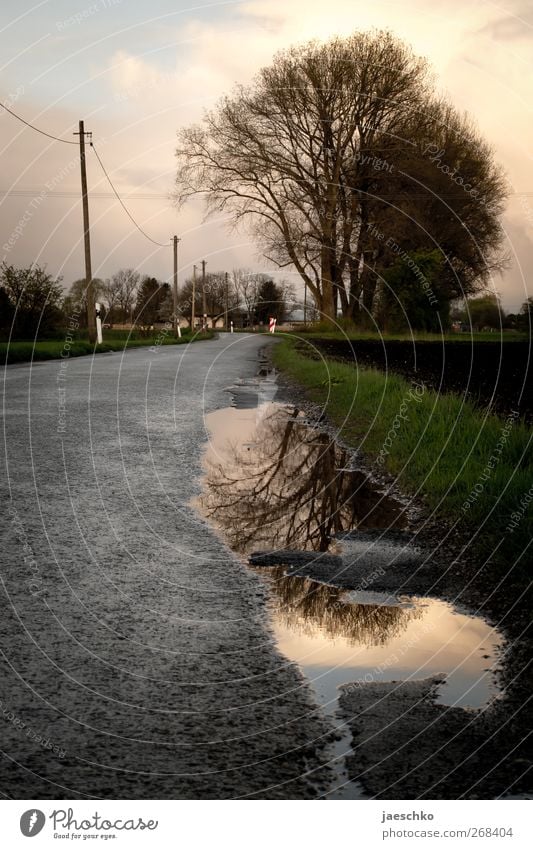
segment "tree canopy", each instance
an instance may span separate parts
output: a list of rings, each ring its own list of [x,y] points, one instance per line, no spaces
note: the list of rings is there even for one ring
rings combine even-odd
[[[146,276],[142,281],[138,292],[135,307],[135,320],[138,325],[145,327],[153,326],[157,321],[163,318],[161,311],[164,304],[167,309],[170,293],[170,287],[168,283],[160,283],[157,279]],[[170,314],[173,309],[170,306]]]
[[[131,318],[137,290],[141,279],[140,273],[134,269],[120,269],[109,279],[93,278],[93,289],[96,301],[104,302],[106,309],[105,320],[109,322],[120,321],[129,321]],[[86,279],[82,278],[73,282],[63,300],[63,311],[69,315],[73,313],[79,314],[80,326],[85,327],[87,322],[86,309]]]
[[[258,301],[256,309],[256,317],[259,324],[268,324],[270,316],[274,318],[280,323],[284,321],[287,306],[282,287],[277,285],[271,278],[267,278],[263,282],[260,287],[258,294]]]
[[[54,279],[43,267],[33,266],[26,268],[19,268],[3,263],[0,268],[0,290],[2,294],[3,307],[8,310],[12,323],[12,339],[33,339],[40,335],[44,335],[58,324],[62,317],[60,306],[63,294],[59,279]]]
[[[481,330],[487,327],[497,330],[501,330],[504,324],[504,313],[498,296],[492,293],[487,293],[474,298],[468,299],[459,315],[460,321],[476,330]]]
[[[234,226],[247,224],[265,255],[282,267],[291,265],[298,271],[325,317],[335,317],[338,307],[350,318],[377,311],[380,278],[402,253],[438,251],[442,257],[440,304],[472,292],[505,263],[501,253],[502,231],[499,220],[506,192],[503,175],[470,119],[434,93],[426,63],[388,31],[377,31],[289,48],[277,54],[271,65],[262,69],[250,86],[239,86],[204,117],[203,122],[178,132],[176,198],[179,205],[197,193],[205,194],[208,213],[225,211]]]
[[[62,301],[62,308],[65,314],[71,316],[75,315],[81,327],[87,327],[87,300],[86,293],[87,287],[85,278],[81,278],[74,281],[71,285],[67,294]],[[105,284],[100,278],[94,278],[92,282],[95,301],[97,303],[104,293]]]

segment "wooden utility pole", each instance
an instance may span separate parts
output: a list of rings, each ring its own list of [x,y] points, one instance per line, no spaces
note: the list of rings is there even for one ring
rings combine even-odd
[[[202,297],[203,319],[203,325],[202,329],[207,331],[207,319],[206,296],[206,270],[205,272],[206,265],[206,261],[202,259]]]
[[[97,340],[96,325],[95,302],[91,263],[90,240],[89,215],[86,168],[85,139],[84,122],[80,119],[79,124],[79,132],[74,135],[79,135],[82,195],[84,238],[85,266],[87,319],[89,341],[94,344]],[[87,132],[87,135],[92,136],[92,133]]]
[[[228,324],[229,302],[229,291],[228,276],[228,272],[225,272],[225,308],[226,306],[225,313],[225,330],[228,331]]]
[[[195,317],[195,306],[196,284],[196,272],[197,266],[193,264],[193,271],[192,292],[192,296],[191,319],[191,333],[195,332],[194,331]]]
[[[173,238],[173,256],[174,260],[173,271],[173,326],[174,336],[178,337],[178,318],[177,314],[178,306],[178,246],[179,238],[175,235]]]

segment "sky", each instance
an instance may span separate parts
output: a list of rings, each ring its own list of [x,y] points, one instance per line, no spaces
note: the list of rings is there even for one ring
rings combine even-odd
[[[174,183],[176,130],[195,122],[237,83],[248,83],[260,67],[268,64],[276,51],[292,44],[374,28],[389,28],[431,62],[436,88],[473,117],[506,171],[512,192],[503,221],[511,267],[490,282],[507,311],[516,312],[533,290],[529,279],[533,266],[533,119],[533,3],[529,0],[506,0],[502,3],[461,0],[363,0],[247,0],[243,2],[195,2],[191,0],[2,0],[0,15],[0,101],[35,126],[66,141],[74,141],[79,119],[83,119],[109,175],[133,217],[155,244],[140,233],[114,198],[92,150],[87,153],[93,275],[104,278],[126,266],[167,281],[172,275],[171,236],[179,235],[179,282],[183,282],[204,258],[210,271],[244,267],[278,272],[261,259],[260,250],[245,233],[230,232],[222,219],[206,219],[199,199],[177,212],[170,198]],[[85,275],[78,148],[37,134],[0,109],[0,258],[15,266],[44,265],[53,276],[61,275],[65,286]]]

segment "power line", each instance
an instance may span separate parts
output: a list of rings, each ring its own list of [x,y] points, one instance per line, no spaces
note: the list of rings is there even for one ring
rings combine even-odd
[[[68,144],[73,144],[77,145],[79,142],[62,139],[52,135],[40,129],[27,121],[17,114],[3,103],[0,101],[0,106],[6,111],[18,120],[35,131],[53,140]]]
[[[12,190],[0,189],[0,196],[9,197],[35,197],[41,195],[46,195],[47,197],[68,198],[79,198],[79,192],[66,190],[60,191],[51,191],[41,188],[29,189]],[[150,200],[154,199],[161,200],[161,199],[168,200],[168,194],[144,193],[146,194],[137,193],[127,194],[126,199],[137,200]],[[91,192],[91,199],[112,199],[116,198],[116,194],[109,192]]]
[[[91,142],[91,146],[94,152],[100,166],[112,189],[115,196],[130,219],[136,228],[152,243],[160,247],[166,247],[170,246],[171,242],[165,243],[161,243],[151,238],[135,220],[125,205],[117,191],[109,175],[106,170],[100,157],[93,143]]]
[[[98,154],[91,140],[90,145],[94,152],[98,162],[113,191],[114,195],[136,228],[152,243],[160,247],[167,247],[171,243],[161,243],[151,238],[135,220],[125,205],[117,191]],[[53,140],[65,143],[78,145],[78,142],[58,138],[40,129],[24,119],[4,104],[0,103],[3,109],[25,125],[42,135]],[[18,196],[22,197],[35,196],[35,194],[43,194],[42,190],[36,193],[32,193],[24,190],[16,190],[0,192],[3,196]],[[65,192],[60,192],[54,193],[50,192],[46,195],[55,195],[59,197],[71,197],[78,196],[73,193]],[[144,195],[141,199],[147,199],[157,196]],[[101,193],[101,197],[107,197],[106,193]]]
[[[48,197],[67,198],[79,198],[79,192],[66,190],[58,191],[49,191],[41,187],[32,189],[0,189],[0,196],[7,197],[34,197],[43,194]],[[126,200],[169,200],[169,195],[160,193],[131,193],[126,196]],[[96,199],[116,199],[116,194],[111,192],[97,192],[91,191],[91,198]],[[513,192],[509,193],[508,197],[533,197],[533,191],[528,191],[524,192]],[[441,199],[458,198],[462,197],[462,193],[453,195],[443,194],[437,197]],[[427,195],[417,194],[408,196],[414,199],[427,198]]]

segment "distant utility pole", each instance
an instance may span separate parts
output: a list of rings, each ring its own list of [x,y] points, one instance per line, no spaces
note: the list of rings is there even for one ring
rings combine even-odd
[[[91,263],[89,217],[88,196],[87,187],[85,144],[85,134],[89,136],[89,143],[92,143],[92,133],[84,131],[84,123],[81,119],[79,122],[79,132],[74,135],[79,135],[82,195],[84,235],[85,266],[87,318],[89,341],[95,343],[97,339],[96,324],[95,302]]]
[[[173,326],[174,336],[178,337],[178,318],[177,314],[178,304],[178,242],[181,240],[175,235],[173,238],[173,256],[174,260],[173,273]]]
[[[207,330],[207,319],[206,296],[206,273],[205,269],[206,265],[206,261],[202,259],[202,296],[203,318],[203,331]]]
[[[193,264],[193,271],[192,292],[192,296],[191,319],[191,332],[194,332],[195,316],[195,305],[196,283],[196,272],[197,266]]]
[[[228,276],[228,272],[225,272],[225,308],[226,306],[225,313],[225,330],[228,331],[228,323],[229,301],[229,289]]]

